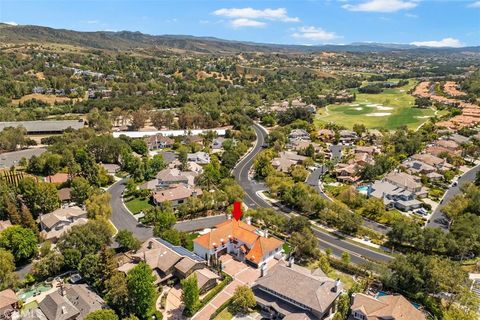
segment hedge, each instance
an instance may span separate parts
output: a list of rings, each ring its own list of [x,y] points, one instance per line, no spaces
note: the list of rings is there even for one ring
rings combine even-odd
[[[232,303],[233,298],[231,298],[226,301],[218,308],[214,311],[214,313],[210,316],[210,320],[212,320],[216,318],[220,313]]]
[[[218,294],[231,282],[232,282],[233,278],[229,275],[226,273],[222,271],[221,273],[224,278],[220,283],[208,292],[205,296],[200,302],[196,308],[195,312],[192,314],[194,314],[200,310],[206,305]]]

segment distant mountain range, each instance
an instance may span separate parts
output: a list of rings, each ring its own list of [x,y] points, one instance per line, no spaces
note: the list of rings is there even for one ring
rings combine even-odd
[[[210,37],[197,37],[185,35],[150,35],[137,32],[124,31],[114,32],[104,31],[84,32],[62,29],[55,29],[41,26],[25,25],[14,26],[0,23],[0,43],[11,43],[15,44],[26,43],[55,43],[72,45],[96,49],[115,50],[125,50],[155,48],[165,50],[182,50],[200,53],[225,54],[233,54],[243,52],[255,52],[308,53],[324,51],[333,52],[384,52],[405,51],[423,53],[480,53],[480,46],[459,48],[423,48],[405,44],[361,43],[354,43],[347,45],[325,45],[315,46],[293,45],[269,44],[227,40]]]

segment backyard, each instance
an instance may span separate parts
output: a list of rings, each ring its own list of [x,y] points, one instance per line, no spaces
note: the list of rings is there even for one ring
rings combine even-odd
[[[353,103],[338,105],[329,105],[325,108],[319,109],[316,119],[317,124],[332,122],[346,127],[351,129],[355,123],[359,123],[363,124],[368,128],[384,128],[392,130],[404,125],[412,129],[416,128],[436,114],[437,111],[433,109],[422,109],[413,107],[415,98],[407,93],[411,89],[417,84],[414,80],[410,80],[408,84],[401,87],[384,89],[382,93],[376,94],[364,94],[356,92],[356,99]]]
[[[142,211],[146,211],[148,209],[152,207],[149,197],[142,198],[134,197],[130,197],[127,199],[126,197],[125,201],[125,205],[132,214],[136,214]]]

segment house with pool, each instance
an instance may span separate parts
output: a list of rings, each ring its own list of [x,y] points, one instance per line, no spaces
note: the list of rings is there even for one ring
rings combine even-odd
[[[252,226],[249,218],[244,222],[231,219],[217,225],[209,232],[198,237],[194,241],[194,252],[199,256],[209,261],[218,259],[221,255],[230,254],[240,261],[244,261],[249,264],[255,267],[261,267],[276,256],[279,257],[283,252],[283,246],[284,242],[274,237],[268,235],[268,231],[264,231]]]

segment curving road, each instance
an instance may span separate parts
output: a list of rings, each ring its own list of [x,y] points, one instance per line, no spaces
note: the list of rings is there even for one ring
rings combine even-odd
[[[117,229],[121,230],[125,229],[131,231],[139,240],[144,241],[153,236],[153,229],[138,222],[127,208],[123,205],[122,194],[125,189],[125,180],[123,179],[113,184],[108,190],[111,195],[111,199],[110,203],[112,207],[112,215],[111,220]],[[218,216],[205,217],[192,220],[179,221],[175,224],[174,228],[180,231],[189,232],[201,230],[206,228],[210,228],[226,220],[226,215],[216,215]]]
[[[258,191],[265,190],[264,185],[256,182],[249,177],[249,173],[252,167],[255,156],[260,152],[268,134],[261,126],[254,124],[253,127],[257,136],[256,146],[251,150],[249,154],[240,161],[234,169],[233,172],[235,178],[245,191],[245,203],[248,207],[257,208],[274,208],[278,214],[288,215],[289,210],[282,207],[275,207],[257,194]],[[313,231],[319,242],[319,245],[323,248],[331,248],[334,255],[340,257],[343,252],[349,252],[352,262],[358,264],[363,264],[369,261],[389,262],[393,259],[390,255],[384,254],[345,240],[340,236],[334,235],[314,227]]]
[[[425,227],[440,228],[448,232],[448,220],[441,210],[446,203],[452,198],[456,195],[461,193],[461,187],[465,185],[466,183],[473,182],[476,178],[477,173],[480,172],[480,165],[477,165],[468,171],[458,178],[458,183],[456,186],[452,186],[447,190],[442,199],[440,205],[436,208],[428,222]]]

